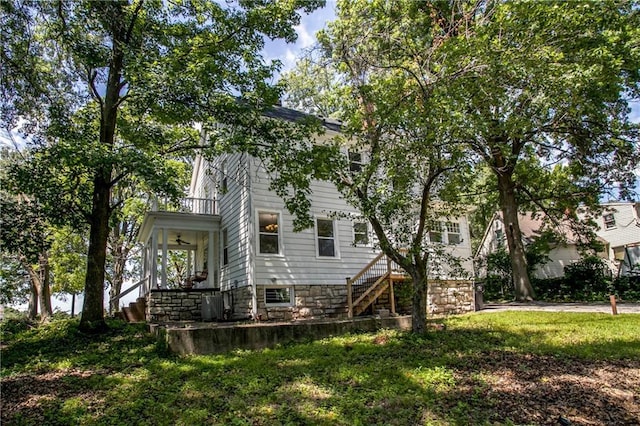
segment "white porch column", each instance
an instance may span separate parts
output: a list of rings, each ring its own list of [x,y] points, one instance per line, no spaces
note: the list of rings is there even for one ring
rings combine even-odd
[[[162,228],[163,235],[162,248],[162,260],[161,283],[161,288],[166,289],[167,287],[167,270],[168,248],[168,231],[166,228]]]
[[[186,268],[187,266],[186,273],[186,278],[190,277],[192,274],[192,264],[194,256],[193,257],[193,252],[191,249],[187,249],[187,257]]]
[[[149,273],[149,260],[150,254],[149,241],[147,241],[143,247],[142,252],[142,268],[141,273],[140,280],[145,280],[145,281],[140,288],[139,295],[140,297],[144,297],[149,291],[149,281],[146,279]]]
[[[207,269],[208,273],[207,278],[207,283],[206,287],[210,288],[214,288],[214,275],[215,271],[214,258],[214,234],[213,230],[209,230],[208,235]]]
[[[158,230],[154,229],[152,233],[151,244],[149,248],[150,264],[150,288],[158,288],[157,274],[158,270],[157,260],[158,238]]]

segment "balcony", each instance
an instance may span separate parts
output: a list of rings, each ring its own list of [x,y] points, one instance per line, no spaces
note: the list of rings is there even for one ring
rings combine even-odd
[[[156,212],[160,211],[167,212],[174,212],[195,214],[208,215],[215,215],[218,213],[216,200],[212,199],[187,197],[174,202],[167,198],[155,200],[152,206],[152,211]]]

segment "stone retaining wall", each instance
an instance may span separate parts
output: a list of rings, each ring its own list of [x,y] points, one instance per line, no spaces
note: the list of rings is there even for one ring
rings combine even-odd
[[[305,341],[343,334],[349,332],[375,331],[381,329],[391,329],[410,330],[412,325],[411,317],[405,316],[384,318],[366,317],[346,320],[300,321],[242,324],[206,323],[167,327],[155,325],[151,325],[151,332],[155,334],[160,343],[164,345],[173,352],[184,355],[189,354],[202,354],[221,353],[238,348],[243,349],[260,349],[294,341]]]

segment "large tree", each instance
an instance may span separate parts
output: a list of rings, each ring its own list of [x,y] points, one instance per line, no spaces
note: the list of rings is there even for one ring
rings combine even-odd
[[[469,18],[462,9],[450,9],[447,22],[439,23],[440,5],[428,2],[403,1],[392,2],[344,1],[338,3],[338,19],[319,35],[322,51],[321,68],[308,61],[287,77],[293,91],[289,99],[295,105],[304,105],[312,111],[325,111],[342,119],[341,136],[330,143],[306,148],[293,146],[279,166],[277,179],[283,179],[283,169],[294,181],[311,169],[317,178],[332,181],[346,200],[358,209],[371,225],[381,250],[411,276],[413,330],[422,334],[426,329],[428,279],[455,275],[460,272],[453,266],[457,263],[438,240],[431,240],[430,233],[435,237],[441,230],[441,221],[462,215],[463,211],[448,194],[468,175],[473,158],[466,155],[464,145],[454,143],[438,123],[441,118],[429,112],[436,107],[432,93],[439,85],[445,85],[468,71],[466,65],[443,71],[432,66],[438,63],[440,45],[455,34],[453,28],[464,25]],[[322,75],[317,102],[309,102],[306,88],[316,80],[313,75]],[[447,257],[448,271],[435,267],[441,257]],[[349,164],[349,155],[357,157],[359,164]],[[336,109],[336,96],[341,106]]]
[[[84,302],[80,327],[87,331],[104,329],[103,296],[110,217],[115,208],[111,196],[113,189],[129,174],[135,174],[156,190],[172,191],[167,182],[171,171],[163,160],[167,153],[200,145],[193,123],[206,122],[212,118],[228,121],[234,111],[254,105],[275,103],[279,92],[266,83],[279,64],[262,62],[260,52],[264,45],[264,37],[294,40],[296,35],[293,26],[299,22],[299,10],[311,11],[320,1],[292,1],[218,2],[202,0],[167,2],[138,0],[126,1],[59,1],[55,2],[2,2],[2,120],[12,126],[20,122],[35,144],[41,141],[39,154],[57,159],[60,163],[85,166],[85,172],[65,181],[68,192],[61,194],[45,182],[30,185],[37,197],[51,206],[61,202],[74,205],[90,227]],[[240,103],[235,100],[238,94],[248,101]],[[87,189],[78,197],[76,191],[80,187]],[[43,175],[52,176],[49,168]]]
[[[596,205],[603,193],[615,192],[615,196],[629,196],[636,180],[633,170],[637,167],[639,155],[637,126],[629,122],[628,98],[638,97],[640,66],[639,35],[640,19],[637,2],[602,2],[485,2],[481,15],[468,30],[451,39],[443,49],[449,53],[443,67],[457,66],[460,62],[476,64],[471,73],[453,82],[439,95],[443,100],[441,110],[434,112],[446,116],[454,138],[468,143],[469,147],[483,159],[495,178],[510,256],[517,300],[533,300],[534,292],[528,277],[526,259],[518,219],[518,210],[543,210],[549,217],[557,219],[575,212],[577,204]]]

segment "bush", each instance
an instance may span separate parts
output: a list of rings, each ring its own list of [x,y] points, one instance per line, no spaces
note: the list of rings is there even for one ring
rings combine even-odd
[[[37,322],[28,318],[28,316],[24,313],[11,308],[5,308],[4,315],[4,319],[0,323],[0,335],[3,341],[10,340],[15,335],[37,326]]]
[[[640,276],[625,276],[614,279],[612,283],[612,294],[615,294],[619,300],[626,301],[640,301]]]

